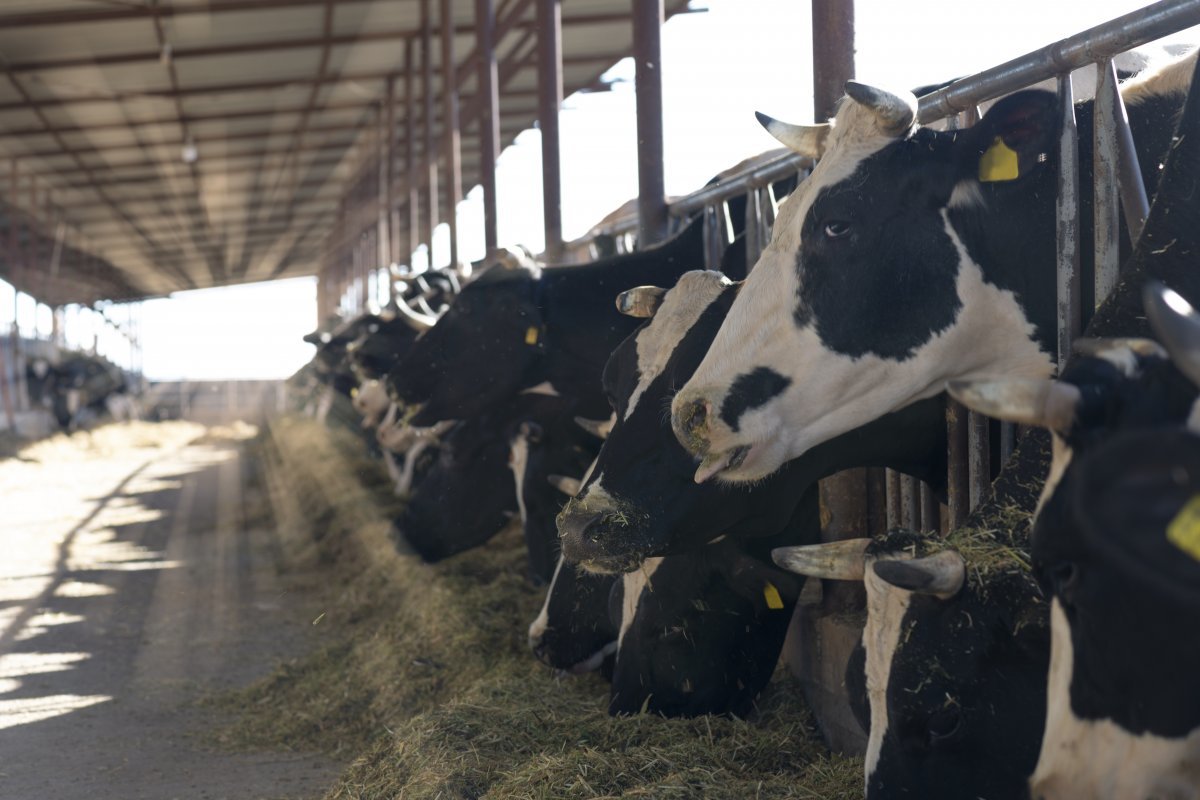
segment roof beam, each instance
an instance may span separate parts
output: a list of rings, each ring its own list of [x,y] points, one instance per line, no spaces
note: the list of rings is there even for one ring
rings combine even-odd
[[[76,25],[88,22],[106,22],[126,20],[148,20],[152,13],[149,6],[130,5],[118,7],[30,12],[0,16],[0,26],[9,29],[21,27],[39,27],[63,25]],[[326,0],[206,0],[202,2],[176,2],[161,8],[159,12],[163,17],[296,8],[323,4]],[[370,0],[340,0],[345,4],[366,2]]]

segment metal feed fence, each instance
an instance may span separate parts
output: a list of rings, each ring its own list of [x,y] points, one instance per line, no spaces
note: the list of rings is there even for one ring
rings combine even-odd
[[[1131,240],[1136,240],[1150,209],[1124,105],[1118,92],[1114,56],[1200,23],[1200,0],[1163,0],[973,75],[919,98],[918,119],[923,125],[945,119],[948,126],[972,124],[979,116],[979,104],[1047,80],[1056,80],[1062,121],[1059,149],[1060,172],[1057,205],[1057,360],[1061,369],[1093,308],[1084,310],[1082,282],[1090,278],[1097,308],[1117,282],[1120,267],[1118,214],[1123,211]],[[999,425],[948,400],[947,419],[949,439],[947,504],[940,509],[928,485],[890,470],[867,479],[881,490],[886,525],[943,531],[962,522],[985,495],[994,476],[992,453],[997,452],[1002,465],[1015,447],[1018,432],[1012,424]],[[753,266],[769,239],[778,206],[771,184],[790,176],[806,177],[814,164],[800,155],[786,154],[668,203],[673,230],[698,213],[704,216],[707,268],[719,268],[724,247],[732,243],[728,201],[745,196],[745,245],[747,264]],[[1097,70],[1094,122],[1094,276],[1080,275],[1079,158],[1071,71],[1091,65]],[[599,232],[614,236],[633,233],[638,225],[636,216],[614,221]]]

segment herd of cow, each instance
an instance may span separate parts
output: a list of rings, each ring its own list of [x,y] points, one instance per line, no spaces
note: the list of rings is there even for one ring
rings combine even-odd
[[[392,307],[312,337],[319,349],[309,372],[323,388],[323,407],[350,399],[408,501],[394,528],[407,546],[431,561],[483,544],[519,513],[528,545],[530,577],[549,586],[528,641],[537,657],[563,671],[603,670],[612,680],[611,713],[746,714],[773,672],[805,576],[864,583],[867,624],[845,676],[854,712],[869,735],[864,767],[869,798],[1200,798],[1200,582],[1200,412],[1194,411],[1200,369],[1200,248],[1200,98],[1193,55],[1126,80],[1121,87],[1153,208],[1136,244],[1125,233],[1119,286],[1096,306],[1083,338],[1056,379],[1056,191],[1060,111],[1054,94],[1032,88],[1002,98],[971,127],[942,130],[916,124],[916,96],[851,82],[834,120],[816,127],[761,120],[786,147],[819,160],[779,208],[770,243],[747,271],[735,229],[724,273],[704,270],[703,225],[696,219],[664,244],[578,266],[541,266],[515,259],[462,281],[449,270],[401,280]],[[946,536],[892,529],[884,537],[821,543],[817,480],[852,467],[889,467],[946,489],[946,391],[971,408],[1022,425],[1019,447],[965,527]],[[1091,238],[1091,102],[1078,103],[1083,242]]]
[[[133,380],[122,368],[102,356],[72,351],[54,352],[25,358],[24,384],[31,407],[44,409],[52,415],[62,432],[73,432],[89,422],[105,414],[118,421],[125,421],[136,417],[138,413]]]

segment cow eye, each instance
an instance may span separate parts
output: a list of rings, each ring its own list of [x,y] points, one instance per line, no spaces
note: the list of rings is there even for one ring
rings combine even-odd
[[[960,731],[962,722],[962,714],[960,709],[956,707],[939,710],[929,717],[926,725],[929,736],[930,743],[936,745],[945,743],[953,738]]]
[[[823,230],[827,239],[839,239],[847,237],[851,231],[851,226],[849,222],[838,220],[831,220],[825,224]]]
[[[1064,561],[1053,565],[1050,570],[1050,575],[1054,592],[1066,603],[1070,603],[1078,581],[1078,567],[1074,562]]]

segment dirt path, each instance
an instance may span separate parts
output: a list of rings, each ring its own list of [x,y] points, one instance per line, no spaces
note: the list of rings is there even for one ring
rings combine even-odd
[[[52,442],[25,453],[26,459],[0,461],[0,798],[74,800],[307,798],[318,795],[334,778],[337,766],[311,754],[230,755],[210,749],[199,734],[219,721],[217,714],[194,702],[214,690],[243,685],[267,672],[278,660],[299,654],[311,643],[313,610],[278,585],[274,534],[257,518],[258,501],[243,491],[252,466],[231,441],[183,445],[201,431],[185,423],[103,429],[89,438]]]

